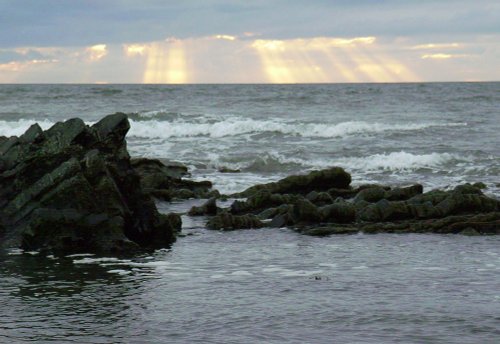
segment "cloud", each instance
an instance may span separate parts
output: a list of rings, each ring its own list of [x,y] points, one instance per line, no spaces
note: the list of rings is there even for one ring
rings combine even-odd
[[[52,82],[89,83],[99,82],[118,83],[252,83],[375,82],[443,81],[478,80],[499,80],[500,76],[497,66],[500,59],[499,35],[473,36],[458,36],[456,43],[430,43],[426,40],[409,37],[390,38],[370,36],[324,36],[283,39],[269,39],[256,35],[233,35],[229,33],[220,32],[215,35],[188,38],[170,37],[152,41],[141,41],[112,44],[95,42],[86,46],[68,47],[60,46],[44,47],[28,46],[0,50],[0,82]]]
[[[428,43],[426,44],[421,44],[411,47],[411,49],[416,50],[435,50],[440,49],[438,50],[451,49],[456,49],[464,47],[464,45],[459,43]]]
[[[446,60],[454,58],[460,58],[469,57],[472,55],[462,54],[449,54],[441,53],[437,53],[435,54],[425,54],[421,56],[422,59],[441,60]]]
[[[142,1],[122,0],[91,1],[79,0],[65,1],[57,0],[3,0],[0,15],[0,47],[36,46],[89,46],[98,41],[108,44],[122,44],[126,42],[145,42],[158,41],[170,36],[182,38],[198,38],[218,35],[222,32],[229,36],[242,36],[246,32],[258,33],[263,39],[283,39],[337,36],[346,37],[364,37],[369,36],[384,37],[415,36],[431,38],[438,36],[455,36],[463,34],[497,34],[500,20],[500,2],[486,0],[414,1],[387,0],[377,1],[376,6],[373,1],[319,0],[314,1],[282,0],[269,1],[257,0],[251,2],[240,0],[190,0],[178,1],[146,0]]]
[[[107,48],[106,44],[98,44],[86,48],[86,51],[88,55],[89,60],[93,62],[97,61],[103,58],[107,55]]]

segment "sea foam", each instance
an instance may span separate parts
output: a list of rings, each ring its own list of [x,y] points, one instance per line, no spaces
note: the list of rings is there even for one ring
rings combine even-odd
[[[21,119],[16,121],[8,121],[0,120],[0,136],[19,136],[23,134],[32,124],[38,123],[43,130],[48,129],[56,123],[46,120],[25,119]]]
[[[171,121],[138,121],[131,119],[131,129],[129,135],[141,138],[157,138],[190,137],[203,136],[217,138],[247,134],[274,133],[285,135],[313,138],[336,138],[361,134],[373,134],[388,131],[409,131],[420,130],[432,127],[463,126],[467,123],[440,123],[436,122],[403,124],[395,124],[373,123],[362,121],[349,121],[336,124],[322,123],[285,122],[281,119],[271,119],[263,120],[247,119],[239,117],[229,117],[215,121],[205,121],[201,119],[194,121],[179,120]]]

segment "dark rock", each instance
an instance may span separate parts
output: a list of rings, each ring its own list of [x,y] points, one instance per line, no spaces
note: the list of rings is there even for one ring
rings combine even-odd
[[[218,172],[223,173],[239,173],[242,171],[239,169],[233,169],[226,167],[220,167],[218,170]]]
[[[481,190],[486,189],[487,189],[487,185],[485,183],[481,182],[477,182],[471,185],[476,188]]]
[[[237,200],[232,203],[230,210],[232,214],[254,213],[255,214],[260,212],[264,209],[279,206],[283,204],[290,204],[297,200],[298,196],[292,195],[288,195],[274,194],[265,189],[261,191],[257,192],[251,196],[245,201],[241,201]]]
[[[249,188],[241,193],[234,195],[236,197],[248,197],[260,191],[265,190],[269,191],[270,193],[287,194],[298,194],[305,195],[312,191],[324,191],[332,188],[347,189],[351,181],[351,176],[340,167],[333,167],[333,168],[317,171],[313,171],[306,175],[296,175],[287,177],[277,182],[253,186]]]
[[[367,188],[366,188],[359,191],[357,195],[354,198],[354,202],[364,201],[372,203],[378,202],[380,200],[386,198],[386,190],[383,188],[379,186],[375,186]]]
[[[289,218],[289,214],[288,212],[286,213],[281,213],[277,215],[272,219],[270,223],[268,223],[268,227],[277,228],[282,228],[287,226],[293,224],[291,220]]]
[[[269,208],[263,211],[257,215],[259,219],[263,220],[267,219],[271,219],[280,214],[285,214],[289,211],[291,206],[287,204],[283,204],[281,205],[273,208]]]
[[[152,199],[142,191],[138,174],[132,169],[126,147],[125,136],[129,128],[128,118],[123,113],[108,116],[91,127],[86,126],[80,118],[58,123],[45,132],[34,124],[20,138],[11,138],[0,144],[0,149],[4,154],[0,159],[0,226],[3,230],[0,236],[2,246],[36,249],[58,252],[104,251],[109,252],[121,252],[144,248],[167,247],[175,240],[174,228],[168,218],[159,214]]]
[[[193,206],[188,213],[188,215],[193,216],[201,216],[212,215],[210,216],[216,215],[219,211],[219,209],[216,204],[216,198],[211,198],[205,203],[201,206],[197,207]]]
[[[181,179],[181,178],[189,175],[187,167],[179,163],[173,162],[167,162],[161,161],[157,159],[141,158],[132,158],[131,163],[132,167],[141,175],[161,174],[161,175],[176,179]],[[151,187],[153,185],[145,185]]]
[[[306,195],[307,199],[311,202],[318,206],[320,206],[333,203],[333,199],[331,195],[327,192],[321,192],[313,191]]]
[[[319,209],[320,211],[322,222],[343,223],[350,223],[354,221],[356,217],[356,209],[354,205],[350,203],[344,202],[338,202],[333,204],[325,206]]]
[[[210,219],[207,224],[207,228],[211,230],[219,230],[228,231],[240,229],[246,229],[261,228],[265,225],[254,215],[234,215],[227,213],[223,213],[218,215],[217,215]]]
[[[321,215],[317,207],[312,203],[308,200],[304,198],[300,198],[295,201],[290,210],[288,218],[289,222],[298,223],[317,223],[321,221]]]
[[[187,168],[180,164],[171,162],[167,164],[157,159],[136,158],[131,160],[132,166],[136,171],[140,177],[140,182],[146,193],[160,200],[169,201],[173,199],[207,198],[220,196],[217,190],[212,190],[212,183],[209,181],[200,181],[200,182],[182,179],[187,173]]]
[[[386,199],[390,201],[402,201],[407,200],[415,196],[423,193],[423,186],[419,184],[416,184],[411,186],[402,188],[394,188],[390,190],[388,190],[385,196]]]

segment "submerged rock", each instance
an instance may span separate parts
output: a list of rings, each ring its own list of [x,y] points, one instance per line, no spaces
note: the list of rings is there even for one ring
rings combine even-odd
[[[1,246],[18,247],[29,250],[45,250],[57,252],[121,252],[145,248],[168,247],[175,239],[173,217],[159,214],[152,199],[141,187],[139,176],[132,166],[126,147],[125,136],[130,127],[126,114],[118,113],[106,117],[89,128],[80,118],[58,123],[44,132],[38,125],[33,125],[20,138],[13,137],[0,142],[0,223],[3,230],[0,234]]]
[[[222,214],[215,216],[209,220],[207,224],[207,228],[211,230],[219,230],[228,231],[240,229],[248,229],[261,228],[265,225],[259,220],[257,216],[253,215],[242,215],[240,216],[236,215],[232,215],[228,213],[222,213]]]

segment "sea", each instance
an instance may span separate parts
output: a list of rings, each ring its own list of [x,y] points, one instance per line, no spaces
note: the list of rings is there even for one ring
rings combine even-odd
[[[183,235],[169,248],[126,257],[85,254],[58,257],[13,249],[0,251],[0,343],[500,343],[500,238],[496,236],[471,237],[458,235],[412,234],[340,235],[320,238],[305,236],[286,228],[214,232],[205,229],[206,218],[193,218],[183,215]],[[399,186],[421,183],[425,190],[448,189],[463,183],[484,182],[486,195],[500,199],[500,82],[483,83],[324,84],[270,85],[27,85],[0,85],[0,136],[20,135],[35,121],[45,130],[58,121],[78,117],[91,124],[114,112],[128,113],[131,127],[126,139],[131,156],[180,162],[188,166],[192,180],[210,180],[221,193],[231,194],[256,184],[279,180],[286,176],[339,165],[352,174],[353,185],[372,183]],[[157,203],[160,212],[184,212],[204,200]],[[223,168],[239,172],[222,173]]]

